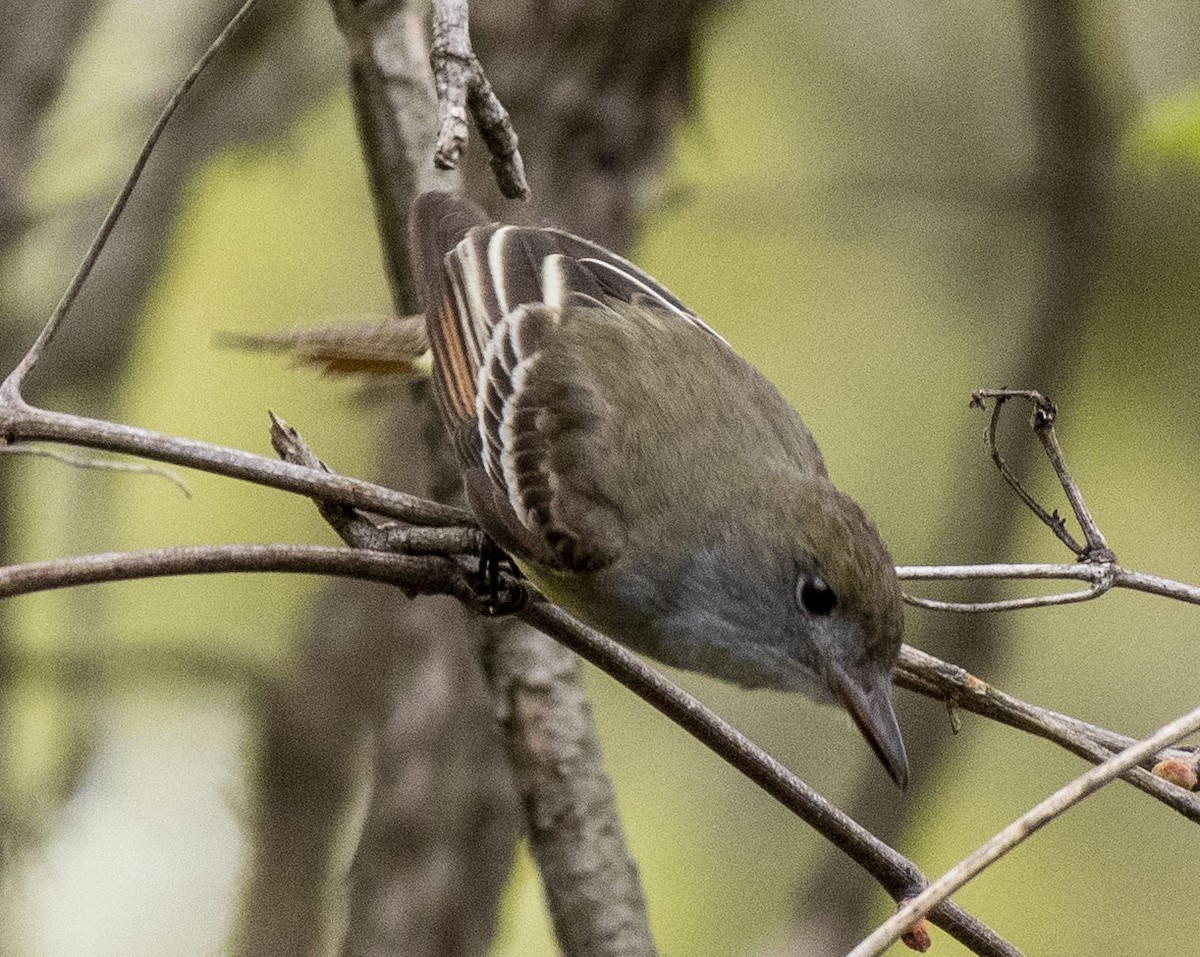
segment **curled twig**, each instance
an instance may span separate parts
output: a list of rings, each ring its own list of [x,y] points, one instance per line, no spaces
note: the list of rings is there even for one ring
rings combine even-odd
[[[467,0],[434,0],[430,61],[434,76],[439,112],[439,129],[434,162],[442,169],[456,169],[468,142],[467,114],[473,116],[483,139],[491,155],[490,162],[501,192],[510,199],[525,198],[529,192],[523,161],[518,149],[518,138],[508,113],[495,94],[469,40]]]
[[[1001,474],[1022,500],[1081,561],[1096,563],[1115,562],[1116,556],[1110,549],[1085,503],[1081,490],[1068,469],[1054,430],[1057,412],[1053,403],[1036,390],[980,389],[971,394],[972,408],[983,408],[985,400],[993,400],[994,404],[986,434],[989,453]],[[1042,445],[1084,534],[1085,544],[1081,545],[1067,532],[1063,519],[1055,512],[1048,512],[1037,502],[1008,467],[998,448],[996,432],[1000,414],[1005,403],[1011,398],[1022,398],[1032,403],[1031,427]]]
[[[925,574],[939,569],[900,568],[901,577],[934,579],[1015,578],[1076,579],[1088,582],[1087,588],[1069,592],[983,602],[955,602],[931,599],[905,594],[903,599],[910,605],[936,611],[963,613],[997,612],[1074,603],[1098,598],[1115,586],[1149,590],[1147,577],[1124,573],[1088,508],[1078,484],[1069,471],[1054,429],[1057,411],[1052,402],[1035,390],[983,389],[973,392],[970,405],[981,409],[989,399],[993,405],[985,435],[990,456],[1002,476],[1023,502],[1079,560],[1079,564],[1005,566],[1014,570],[1006,573],[991,573],[1002,566],[950,566],[940,574]],[[1025,399],[1033,404],[1031,427],[1041,443],[1084,534],[1085,544],[1080,544],[1069,532],[1062,517],[1040,505],[1009,467],[998,447],[997,430],[1002,408],[1012,398]],[[1177,598],[1190,587],[1163,580],[1164,593]]]

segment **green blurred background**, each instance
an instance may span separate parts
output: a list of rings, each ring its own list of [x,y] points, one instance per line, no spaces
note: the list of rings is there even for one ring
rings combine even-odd
[[[1034,336],[1047,240],[1020,186],[1033,150],[1021,24],[1012,3],[805,4],[751,0],[711,18],[695,70],[698,99],[655,194],[634,256],[784,389],[822,443],[832,475],[874,515],[899,564],[1067,559],[1050,534],[1021,512],[1001,555],[971,534],[971,523],[1007,496],[982,447],[983,415],[966,407],[972,388],[1005,385],[1045,388],[1059,403],[1065,452],[1109,541],[1127,567],[1200,583],[1197,306],[1200,302],[1200,9],[1186,0],[1082,5],[1092,68],[1117,119],[1093,291],[1066,341]],[[0,953],[34,957],[224,953],[236,926],[252,797],[246,773],[257,742],[235,674],[287,675],[294,639],[321,582],[293,577],[232,576],[125,584],[21,598],[2,607],[16,640],[4,696],[3,793],[16,827],[6,841]],[[272,330],[390,309],[347,93],[335,81],[270,128],[209,158],[189,177],[118,394],[102,397],[103,415],[163,431],[267,453],[266,409],[287,417],[338,472],[370,476],[376,459],[368,440],[383,411],[354,385],[212,346],[219,330]],[[640,867],[662,953],[697,957],[795,952],[788,928],[825,851],[816,835],[606,677],[587,677],[630,842]],[[1116,784],[1047,829],[956,898],[1030,955],[1195,953],[1200,860],[1194,826],[1131,788]],[[73,64],[67,85],[42,133],[28,188],[35,226],[0,266],[6,301],[45,315],[74,264],[67,215],[112,193],[171,77],[183,71],[170,42],[184,11],[126,2],[108,3]],[[1146,596],[1114,593],[1098,602],[1008,616],[984,677],[1019,697],[1139,736],[1196,704],[1199,620],[1194,609]],[[47,460],[1,461],[17,559],[178,543],[333,540],[307,501],[189,473],[190,500],[164,480],[72,471]],[[952,739],[942,705],[901,693],[904,724],[922,716],[948,757],[922,788],[897,846],[930,874],[940,872],[1084,766],[1051,746],[968,715]],[[898,799],[840,714],[793,697],[739,691],[687,674],[678,679],[827,795],[866,810]],[[508,957],[555,953],[533,868],[518,860],[494,953]],[[919,647],[937,633],[949,658],[962,621],[909,609],[907,641]],[[340,42],[322,5],[309,5],[303,34],[340,70]],[[47,393],[57,407],[91,413],[101,399],[61,378]],[[1034,349],[1062,350],[1051,381],[1013,381]],[[81,310],[65,335],[90,353],[89,313]],[[1052,477],[1037,459],[1033,486],[1055,503]],[[937,933],[937,954],[966,952]]]

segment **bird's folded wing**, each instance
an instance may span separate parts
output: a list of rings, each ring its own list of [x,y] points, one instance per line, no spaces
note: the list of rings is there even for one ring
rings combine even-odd
[[[580,396],[564,395],[550,407],[543,390],[531,390],[544,350],[563,321],[579,311],[624,302],[724,341],[665,288],[629,262],[595,244],[560,230],[494,225],[474,203],[446,194],[421,195],[413,207],[412,241],[435,359],[435,392],[458,449],[473,507],[502,548],[550,567],[577,570],[600,568],[618,554],[622,538],[617,506],[587,484],[584,462],[575,463],[575,475],[563,460],[564,430],[576,430]],[[578,433],[569,439],[579,449]]]

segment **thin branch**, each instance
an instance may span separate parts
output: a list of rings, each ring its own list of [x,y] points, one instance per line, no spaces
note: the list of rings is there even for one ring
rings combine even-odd
[[[1056,606],[1087,601],[1101,596],[1111,588],[1113,580],[1109,577],[1085,589],[1048,595],[1027,597],[980,602],[955,602],[924,598],[905,594],[902,597],[907,604],[933,611],[974,614]]]
[[[1040,737],[1096,764],[1106,761],[1115,753],[1138,743],[1134,739],[1064,714],[1028,703],[1005,693],[960,667],[904,645],[894,676],[897,685],[927,697],[943,701],[952,709],[962,709]],[[1138,768],[1131,769],[1122,778],[1195,823],[1200,823],[1200,796],[1170,784],[1147,770],[1160,760],[1190,761],[1195,757],[1185,751],[1170,750],[1150,757]]]
[[[984,408],[984,398],[991,397],[993,392],[1004,393],[997,395],[985,434],[989,454],[1001,475],[1027,507],[1045,524],[1050,528],[1063,544],[1077,556],[1083,555],[1084,549],[1066,529],[1064,520],[1056,513],[1049,513],[1035,500],[1008,466],[999,449],[996,433],[1002,409],[1011,390],[980,390],[972,394],[971,408]]]
[[[191,491],[183,480],[174,472],[139,463],[122,462],[113,460],[75,456],[49,449],[38,448],[19,444],[0,444],[0,454],[24,455],[49,459],[71,467],[87,470],[121,472],[162,478],[175,485],[186,498],[192,498]]]
[[[1068,470],[1054,430],[1057,411],[1053,403],[1036,390],[982,389],[973,392],[970,405],[974,408],[983,408],[986,399],[994,400],[994,404],[986,435],[990,454],[1001,474],[1022,500],[1079,559],[1090,562],[1115,562],[1116,558],[1087,507],[1078,484]],[[1030,424],[1048,457],[1084,534],[1086,544],[1082,546],[1067,532],[1063,519],[1056,512],[1050,513],[1040,506],[1008,467],[999,451],[996,436],[997,426],[1003,405],[1011,398],[1022,398],[1034,404]]]
[[[134,552],[112,552],[0,567],[0,599],[44,591],[90,584],[183,575],[249,572],[272,572],[331,575],[361,579],[395,585],[412,594],[450,594],[478,607],[461,565],[446,557],[393,555],[359,549],[328,546],[238,544],[172,547]]]
[[[528,196],[529,188],[518,146],[518,138],[507,112],[492,89],[469,38],[468,0],[433,0],[431,62],[438,102],[439,131],[434,162],[441,169],[456,169],[468,142],[468,112],[473,116],[490,155],[490,163],[502,194],[510,199],[522,199]]]
[[[182,100],[209,63],[251,12],[258,0],[245,0],[242,6],[228,22],[172,94],[151,130],[121,190],[113,203],[65,292],[33,344],[17,366],[0,386],[0,397],[10,400],[19,395],[22,384],[53,339],[93,269],[140,178],[142,172],[162,133]]]
[[[1176,742],[1200,728],[1200,707],[1166,725],[1145,740],[1125,750],[1066,785],[1008,826],[904,905],[851,952],[847,957],[877,957],[929,908],[944,903],[951,894],[1048,823],[1129,769],[1137,765],[1162,748]]]
[[[720,717],[618,643],[578,622],[554,605],[532,602],[518,615],[603,670],[694,737],[803,820],[869,872],[897,902],[916,895],[927,880],[911,861],[886,845]],[[930,914],[930,920],[979,955],[1019,953],[983,924],[951,902],[944,902]]]
[[[1114,587],[1145,592],[1188,603],[1200,604],[1200,587],[1145,573],[1122,568],[1115,563],[1078,563],[1068,564],[1046,563],[991,563],[976,565],[919,566],[897,566],[897,576],[903,580],[927,581],[998,579],[1023,580],[1077,580],[1091,583],[1091,588],[1082,591],[985,603],[943,602],[905,594],[904,600],[913,606],[942,611],[961,612],[993,611],[1046,606],[1098,597]]]
[[[30,406],[14,391],[0,388],[0,445],[21,441],[45,440],[140,456],[349,506],[423,526],[443,527],[450,526],[475,527],[474,518],[467,512],[359,480],[291,464],[252,453],[130,426]]]

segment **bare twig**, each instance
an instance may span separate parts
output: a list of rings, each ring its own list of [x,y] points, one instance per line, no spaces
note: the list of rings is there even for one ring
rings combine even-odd
[[[848,855],[874,877],[896,901],[914,896],[926,881],[914,864],[878,839],[720,717],[619,644],[578,622],[554,605],[532,602],[519,616],[562,643],[609,674],[742,773]],[[979,921],[948,901],[932,912],[929,919],[978,954],[1017,954],[1016,950]]]
[[[989,452],[1002,476],[1025,504],[1082,563],[1073,565],[959,566],[949,570],[906,568],[897,569],[902,577],[932,579],[1015,578],[1074,579],[1089,582],[1088,588],[1069,592],[982,602],[951,602],[904,595],[907,604],[931,610],[960,613],[984,613],[1068,604],[1098,598],[1115,586],[1153,590],[1155,586],[1148,577],[1124,574],[1085,503],[1081,490],[1068,469],[1054,430],[1056,410],[1052,402],[1035,390],[981,389],[972,394],[971,407],[983,408],[987,400],[994,401],[985,436]],[[1068,531],[1061,516],[1042,507],[1008,466],[999,449],[996,434],[1002,408],[1012,398],[1023,398],[1034,405],[1030,424],[1052,465],[1084,533],[1086,545],[1080,545]],[[1157,584],[1160,592],[1176,598],[1188,592],[1190,587],[1163,580]]]
[[[1025,563],[992,563],[979,565],[941,566],[897,566],[897,574],[902,580],[919,581],[975,580],[988,579],[1035,580],[1077,580],[1091,583],[1090,589],[1058,595],[1041,596],[984,603],[963,603],[938,601],[905,594],[904,600],[912,605],[941,611],[964,612],[992,611],[1045,606],[1097,597],[1112,588],[1121,588],[1145,592],[1193,604],[1200,604],[1200,587],[1124,568],[1114,563],[1091,564]]]
[[[76,468],[87,470],[120,472],[157,477],[164,479],[175,485],[187,499],[192,497],[190,490],[184,481],[174,472],[139,463],[122,462],[113,460],[74,456],[53,450],[27,446],[19,444],[0,444],[0,454],[24,455],[46,458]]]
[[[465,579],[461,565],[442,556],[415,556],[393,555],[361,549],[308,545],[246,545],[182,546],[141,551],[105,553],[0,567],[0,599],[43,591],[90,584],[169,576],[245,572],[275,572],[331,575],[363,579],[395,585],[412,594],[451,594],[474,605],[474,593]]]
[[[1057,412],[1054,404],[1036,390],[996,389],[980,389],[972,394],[971,407],[982,408],[986,399],[994,400],[994,404],[986,435],[990,454],[1001,474],[1022,500],[1080,560],[1097,563],[1115,562],[1116,556],[1108,546],[1083,498],[1081,490],[1067,468],[1054,428]],[[1002,407],[1010,398],[1022,398],[1032,403],[1031,427],[1042,444],[1084,534],[1086,544],[1082,546],[1066,531],[1064,520],[1055,512],[1050,514],[1034,499],[1008,467],[998,449],[996,431]]]
[[[246,1],[228,22],[172,94],[151,130],[122,188],[107,214],[64,294],[29,350],[0,387],[0,397],[8,398],[17,396],[25,379],[40,359],[46,348],[53,339],[95,265],[125,207],[160,136],[182,100],[209,63],[251,12],[257,0]]]
[[[457,169],[468,140],[467,111],[473,116],[490,154],[490,163],[502,194],[511,199],[525,198],[529,192],[523,161],[518,150],[518,138],[507,112],[495,94],[471,45],[467,0],[433,0],[431,62],[439,106],[439,132],[434,162],[442,169]]]
[[[847,957],[877,957],[929,908],[943,902],[955,891],[1048,823],[1129,769],[1137,765],[1162,748],[1174,743],[1200,728],[1200,707],[1164,726],[1145,740],[1125,750],[1071,782],[1037,805],[931,884],[912,900],[908,901],[851,952]]]
[[[243,451],[130,426],[28,406],[15,390],[0,387],[0,445],[21,441],[46,440],[133,455],[221,475],[353,507],[419,525],[440,527],[451,526],[475,527],[474,518],[464,510],[439,504],[359,480],[298,466]]]
[[[952,708],[966,710],[1040,737],[1096,764],[1106,761],[1115,753],[1137,743],[1134,739],[1064,714],[1028,703],[1005,693],[960,667],[904,645],[894,677],[898,686],[947,703]],[[1189,752],[1170,750],[1147,758],[1142,767],[1130,769],[1122,778],[1194,822],[1200,823],[1200,796],[1170,785],[1147,770],[1158,760],[1191,760]]]

